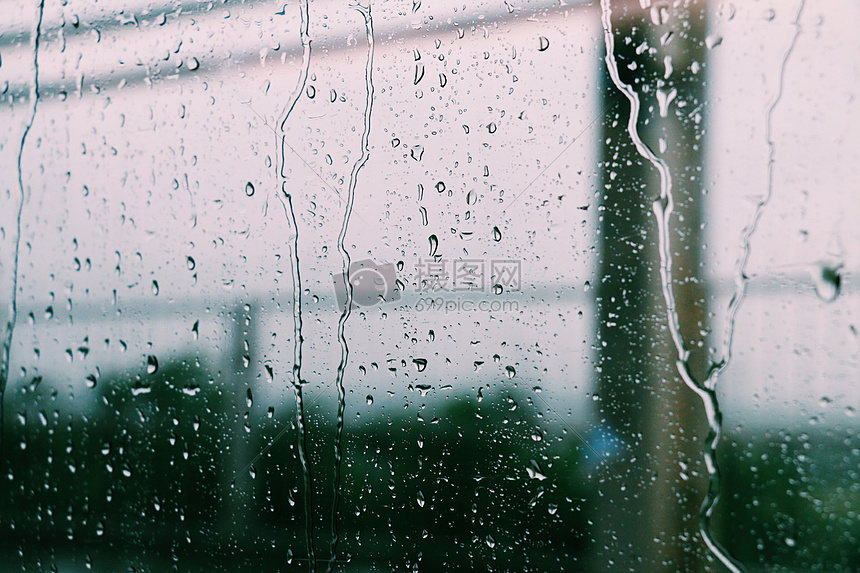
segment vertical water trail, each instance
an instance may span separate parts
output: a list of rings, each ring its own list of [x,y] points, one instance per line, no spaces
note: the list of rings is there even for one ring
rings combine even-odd
[[[302,47],[302,61],[300,73],[296,86],[280,116],[276,138],[278,148],[276,166],[276,174],[280,182],[278,196],[284,206],[286,219],[293,234],[289,249],[293,287],[294,354],[292,373],[292,382],[296,399],[296,420],[298,439],[298,454],[303,476],[303,507],[305,514],[305,535],[308,554],[309,570],[313,573],[316,569],[313,523],[313,485],[308,455],[306,420],[304,410],[301,373],[302,363],[302,310],[300,270],[298,253],[299,235],[291,196],[287,191],[285,164],[287,144],[286,139],[285,126],[301,95],[304,91],[308,75],[311,55],[311,41],[309,33],[309,0],[300,0],[300,40]]]
[[[740,255],[735,268],[735,289],[727,309],[727,319],[721,349],[721,360],[713,366],[709,381],[714,378],[709,387],[715,383],[717,377],[728,365],[731,358],[734,329],[737,313],[746,294],[747,283],[746,268],[751,250],[750,243],[759,221],[773,194],[773,174],[775,159],[775,147],[772,136],[772,125],[773,113],[782,96],[787,63],[795,47],[801,31],[800,20],[805,4],[805,0],[800,0],[794,22],[795,32],[790,44],[783,57],[778,75],[777,91],[766,112],[765,128],[768,151],[767,181],[765,193],[756,205],[752,217],[742,232]]]
[[[652,204],[658,227],[658,247],[660,259],[660,273],[662,292],[667,310],[667,326],[677,354],[676,367],[684,383],[699,396],[704,405],[709,428],[709,433],[703,454],[708,472],[708,490],[699,512],[699,527],[701,536],[711,553],[733,573],[741,573],[746,571],[715,538],[711,529],[710,520],[719,497],[720,485],[720,475],[716,455],[716,448],[720,439],[722,418],[710,374],[704,385],[696,381],[689,367],[689,353],[686,349],[680,328],[673,288],[671,243],[670,238],[670,221],[674,206],[671,177],[668,165],[643,142],[638,132],[638,123],[640,104],[637,92],[621,80],[614,54],[614,34],[611,22],[611,9],[609,0],[601,0],[602,18],[606,48],[606,59],[607,69],[614,84],[628,99],[631,107],[627,129],[632,142],[640,155],[657,169],[660,179],[660,197]]]
[[[300,5],[300,42],[302,46],[302,64],[299,77],[293,93],[279,116],[281,119],[278,125],[279,135],[283,137],[286,123],[305,88],[308,75],[311,55],[311,39],[309,33],[309,0],[301,0]],[[281,176],[284,177],[283,168],[284,166],[282,161],[281,166]]]
[[[783,57],[778,75],[777,91],[766,113],[766,137],[768,148],[768,162],[766,191],[756,205],[752,217],[742,232],[740,254],[735,269],[735,290],[730,300],[726,311],[727,317],[724,328],[720,360],[712,364],[700,393],[706,406],[711,429],[706,445],[705,458],[709,474],[713,477],[709,481],[707,495],[703,504],[700,516],[704,527],[709,527],[709,521],[719,498],[719,471],[716,462],[716,448],[720,438],[721,418],[716,396],[716,387],[718,378],[731,362],[734,331],[737,313],[745,297],[748,280],[746,270],[751,250],[751,240],[760,219],[773,194],[773,174],[775,159],[775,147],[772,136],[772,125],[773,113],[782,96],[785,71],[788,60],[795,47],[801,30],[800,19],[806,0],[800,0],[794,21],[795,31],[790,44]],[[679,370],[687,383],[691,384],[692,378],[686,368],[682,368],[679,362]]]
[[[2,345],[2,357],[0,357],[0,462],[3,458],[2,454],[5,394],[9,378],[11,350],[17,318],[17,299],[21,228],[21,221],[25,196],[22,167],[22,158],[27,139],[34,122],[40,95],[39,88],[39,47],[44,7],[44,0],[39,0],[35,21],[31,34],[31,47],[33,51],[33,82],[30,88],[29,101],[31,107],[20,143],[17,159],[17,174],[19,189],[19,198],[16,211],[14,248],[11,272],[12,276],[12,294],[9,319],[5,327],[4,337]]]
[[[305,514],[305,534],[308,553],[309,568],[312,573],[316,568],[313,526],[313,502],[312,479],[308,455],[306,422],[303,399],[303,389],[301,376],[302,354],[302,342],[303,344],[301,305],[302,304],[300,270],[298,252],[298,233],[291,195],[283,191],[283,197],[279,196],[285,211],[285,215],[293,235],[293,239],[289,245],[289,251],[293,284],[294,352],[292,374],[292,378],[296,401],[296,421],[298,440],[298,455],[303,475],[303,507]]]
[[[338,238],[338,248],[343,260],[343,276],[346,299],[345,305],[338,323],[337,334],[341,349],[341,357],[336,376],[336,383],[338,394],[338,404],[335,446],[335,459],[332,512],[331,521],[331,554],[326,573],[331,573],[336,563],[338,542],[337,517],[340,498],[340,489],[345,402],[344,374],[348,359],[349,351],[345,335],[345,325],[350,315],[353,298],[353,286],[349,279],[350,257],[345,245],[345,241],[349,222],[354,203],[355,189],[359,172],[369,159],[369,134],[374,90],[372,80],[374,41],[370,2],[366,7],[357,4],[353,6],[363,17],[366,29],[367,55],[365,70],[366,95],[363,130],[361,138],[361,155],[354,164],[350,177],[347,198],[342,225]]]

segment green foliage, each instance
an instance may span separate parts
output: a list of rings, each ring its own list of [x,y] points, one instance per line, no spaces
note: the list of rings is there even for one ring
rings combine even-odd
[[[103,377],[96,387],[77,394],[63,392],[47,381],[32,385],[7,401],[8,411],[18,411],[22,423],[8,424],[6,465],[11,471],[11,486],[2,491],[3,560],[14,553],[22,567],[37,569],[65,554],[73,563],[93,562],[96,570],[131,566],[144,570],[179,570],[292,569],[306,564],[305,517],[294,413],[287,411],[280,422],[266,416],[246,432],[243,411],[230,406],[240,390],[224,388],[194,358],[167,363],[153,373],[129,372]],[[521,391],[500,389],[481,399],[451,395],[436,405],[433,419],[384,415],[366,416],[346,425],[336,527],[339,539],[338,558],[355,566],[393,570],[415,565],[424,570],[561,570],[576,559],[584,546],[585,522],[581,509],[585,486],[576,477],[580,444],[556,440],[548,447],[533,404]],[[334,479],[334,419],[318,416],[309,426],[308,444],[314,475],[313,506],[317,559],[329,559]],[[271,447],[245,473],[241,469],[270,443]]]

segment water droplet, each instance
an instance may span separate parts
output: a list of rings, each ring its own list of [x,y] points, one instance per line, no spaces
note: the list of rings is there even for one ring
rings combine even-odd
[[[494,134],[497,130],[497,127],[495,123],[493,122],[491,122],[487,127],[488,131],[490,134]]]
[[[493,237],[494,241],[498,242],[501,240],[502,236],[500,229],[496,226],[494,226],[493,229]]]
[[[148,355],[146,360],[147,364],[146,370],[148,374],[152,375],[156,373],[158,369],[158,362],[156,356],[152,355]]]
[[[186,261],[188,270],[194,270],[196,267],[196,263],[192,256],[188,256]]]
[[[430,251],[429,257],[430,256],[435,256],[438,246],[438,240],[437,236],[434,234],[429,237]]]
[[[832,302],[839,296],[841,288],[841,264],[835,265],[820,264],[813,272],[813,279],[815,283],[815,291],[819,298],[826,302]]]
[[[486,539],[486,543],[489,548],[494,548],[496,544],[496,542],[492,536],[488,535]]]
[[[442,193],[446,190],[446,186],[444,182],[440,181],[436,183],[435,187],[438,193]]]
[[[422,358],[417,358],[412,360],[419,372],[423,372],[426,369],[427,365],[427,360]]]
[[[196,57],[192,57],[187,60],[187,67],[190,71],[194,71],[198,69],[200,64],[199,65],[199,61]]]
[[[736,8],[732,3],[728,2],[721,5],[718,10],[718,15],[728,21],[732,20],[736,13]]]
[[[542,52],[547,50],[549,46],[549,41],[546,37],[540,36],[539,39],[539,51]]]
[[[651,7],[650,17],[651,15],[652,22],[655,26],[664,25],[668,23],[670,15],[668,8],[664,5],[656,4]]]
[[[93,388],[95,387],[97,383],[97,379],[95,375],[91,374],[86,377],[86,384],[88,388]]]
[[[423,225],[426,226],[428,225],[428,218],[427,209],[422,206],[418,208],[421,215]]]
[[[492,291],[494,295],[501,295],[504,291],[504,287],[500,284],[496,284],[492,286]]]
[[[158,295],[159,291],[159,286],[157,280],[153,280],[152,283],[151,288],[153,295]]]
[[[247,390],[246,399],[246,404],[249,409],[253,406],[253,398],[252,391],[249,387]]]
[[[467,205],[475,205],[477,201],[477,193],[473,190],[471,190],[467,193],[466,200]]]
[[[534,460],[530,460],[530,467],[526,468],[527,473],[530,478],[540,481],[547,479],[544,471],[538,463]]]
[[[374,401],[374,399],[372,395],[368,394],[366,397],[366,401],[367,405],[372,405]]]
[[[247,182],[245,186],[245,192],[246,196],[250,197],[254,195],[255,191],[255,187],[254,186],[251,182]]]
[[[315,96],[316,91],[314,86],[313,85],[309,85],[306,90],[306,93],[309,99],[313,99]]]
[[[667,117],[668,113],[668,108],[677,95],[677,90],[673,88],[667,92],[666,92],[661,89],[656,89],[656,97],[658,102],[660,117]]]
[[[417,494],[417,502],[419,506],[420,507],[424,507],[425,503],[425,498],[423,492],[419,490]]]
[[[514,378],[516,375],[516,371],[514,367],[512,366],[506,366],[505,368],[507,377],[510,379]]]
[[[199,337],[199,320],[197,320],[192,327],[192,335],[194,340],[197,340]]]
[[[705,44],[708,50],[711,50],[721,44],[723,40],[722,36],[715,34],[707,36],[705,40]]]

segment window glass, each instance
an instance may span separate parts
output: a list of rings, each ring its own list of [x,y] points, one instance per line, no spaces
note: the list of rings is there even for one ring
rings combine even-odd
[[[3,344],[0,354],[0,562],[4,571],[737,571],[857,570],[860,566],[857,301],[853,276],[857,245],[858,68],[860,8],[844,0],[725,2],[670,1],[330,2],[0,0],[0,290]]]

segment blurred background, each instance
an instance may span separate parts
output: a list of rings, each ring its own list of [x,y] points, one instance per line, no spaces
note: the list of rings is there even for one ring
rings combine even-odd
[[[400,0],[354,6],[344,2],[0,0],[0,295],[4,338],[0,367],[0,562],[4,571],[728,571],[703,540],[698,513],[709,489],[707,408],[679,376],[669,317],[675,316],[695,380],[713,379],[723,432],[716,452],[721,478],[710,531],[743,571],[860,571],[860,426],[857,181],[860,69],[860,6],[847,0],[705,2],[689,0],[595,2]],[[633,123],[672,181],[674,203],[663,258],[654,203],[660,196],[661,176],[629,137],[631,103],[609,76],[606,23],[613,46],[608,58],[642,105]],[[342,252],[378,274],[370,287],[346,266]],[[347,278],[357,302],[344,313]],[[661,280],[661,265],[672,264],[671,281]],[[667,287],[677,310],[666,309]]]

